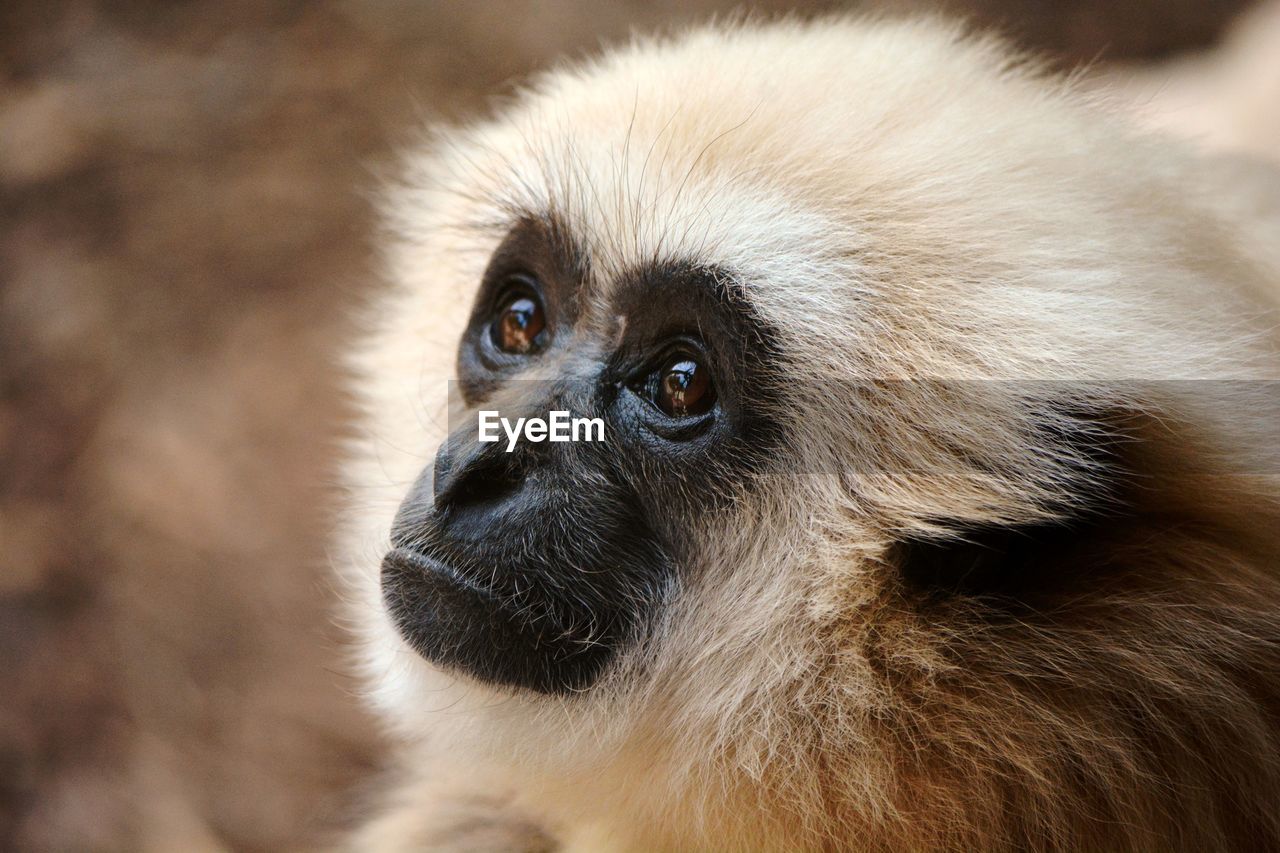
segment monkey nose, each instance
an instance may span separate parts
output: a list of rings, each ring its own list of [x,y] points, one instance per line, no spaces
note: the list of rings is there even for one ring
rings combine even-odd
[[[451,436],[436,454],[433,471],[432,498],[435,509],[441,511],[471,507],[496,507],[520,488],[522,480],[516,454],[505,453],[499,444],[483,445],[474,441],[456,440],[456,436]]]

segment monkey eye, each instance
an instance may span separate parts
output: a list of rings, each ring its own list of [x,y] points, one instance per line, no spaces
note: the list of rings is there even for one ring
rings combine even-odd
[[[645,396],[661,411],[671,418],[686,418],[702,415],[710,411],[716,400],[715,388],[709,370],[697,356],[686,353],[678,353],[665,360],[664,366],[649,375],[645,383]]]
[[[546,328],[546,319],[544,307],[533,288],[522,279],[518,279],[498,301],[499,309],[491,326],[490,335],[495,346],[506,354],[527,355],[539,350],[543,343],[543,333]]]

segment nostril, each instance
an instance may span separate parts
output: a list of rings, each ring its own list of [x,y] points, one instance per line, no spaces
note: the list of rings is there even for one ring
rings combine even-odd
[[[511,466],[499,464],[483,465],[466,472],[456,489],[451,501],[456,505],[475,505],[499,502],[518,489],[520,480]]]
[[[453,464],[447,459],[437,459],[434,501],[438,510],[485,506],[499,503],[518,490],[522,479],[512,460],[482,452]]]

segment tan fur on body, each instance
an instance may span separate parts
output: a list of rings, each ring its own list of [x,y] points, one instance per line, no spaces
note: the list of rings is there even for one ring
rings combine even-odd
[[[361,626],[372,698],[402,738],[406,784],[359,841],[365,849],[572,847],[580,849],[1253,849],[1280,846],[1280,397],[1265,380],[1280,378],[1274,271],[1244,239],[1213,175],[1167,143],[1133,134],[1060,83],[1041,79],[993,42],[965,39],[945,24],[834,22],[699,30],[670,43],[642,43],[538,80],[492,121],[444,133],[417,156],[391,203],[390,290],[370,311],[370,333],[353,362],[366,418],[350,471],[355,499],[346,566]],[[653,260],[693,260],[733,270],[753,306],[778,329],[793,395],[774,415],[788,427],[789,468],[700,525],[704,554],[662,616],[651,646],[630,651],[589,692],[565,698],[506,692],[430,667],[402,642],[379,603],[378,566],[397,505],[442,438],[457,341],[487,258],[517,217],[549,211],[588,248],[599,313],[625,270]],[[1093,531],[1045,572],[1061,580],[1020,611],[968,597],[921,598],[898,574],[895,549],[904,536],[933,533],[939,520],[1012,524],[1056,517],[1103,490],[1089,464],[1053,438],[1079,421],[1115,429],[1128,475],[1119,487],[1131,514]]]

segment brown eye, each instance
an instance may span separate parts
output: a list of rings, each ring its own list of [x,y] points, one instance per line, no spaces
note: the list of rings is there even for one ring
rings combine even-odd
[[[709,370],[694,358],[679,355],[656,375],[657,385],[654,402],[667,416],[679,418],[701,415],[709,411],[715,402],[715,390],[711,380]]]
[[[492,327],[492,338],[495,345],[504,352],[523,355],[535,351],[538,347],[538,338],[546,326],[545,312],[541,304],[535,297],[527,294],[517,293],[508,298],[498,315]]]

